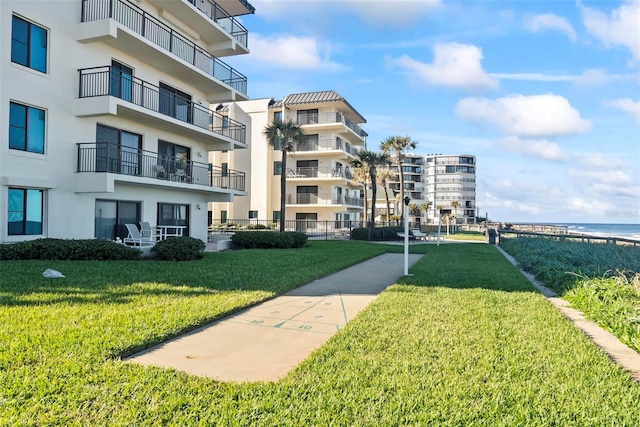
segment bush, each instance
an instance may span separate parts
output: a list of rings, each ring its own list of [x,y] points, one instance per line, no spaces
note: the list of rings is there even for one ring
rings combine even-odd
[[[151,251],[158,259],[169,261],[185,261],[201,259],[205,248],[205,243],[198,239],[186,236],[174,237],[159,242],[155,244]]]
[[[110,241],[90,239],[81,240],[44,238],[35,240],[0,245],[0,260],[31,260],[35,259],[44,260],[99,260],[103,261],[118,260],[138,260],[141,252],[137,249]]]
[[[234,248],[253,249],[259,248],[266,249],[272,249],[301,248],[306,244],[308,238],[306,234],[298,232],[282,232],[248,231],[241,231],[234,234],[231,239]]]
[[[371,229],[371,241],[393,241],[398,240],[397,232],[404,232],[404,228],[400,226],[396,227],[379,227]],[[369,240],[369,228],[353,228],[351,235],[351,240]]]

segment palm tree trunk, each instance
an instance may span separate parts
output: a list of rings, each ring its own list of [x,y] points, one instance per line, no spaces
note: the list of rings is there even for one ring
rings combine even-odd
[[[281,194],[280,203],[280,232],[285,232],[285,218],[286,196],[286,175],[287,167],[286,169],[287,153],[285,150],[282,150],[281,172],[280,187]]]
[[[369,175],[370,176],[372,184],[372,194],[371,215],[371,220],[369,226],[370,228],[374,228],[375,224],[375,210],[377,193],[376,174],[374,173]]]
[[[386,185],[382,188],[384,188],[386,203],[387,221],[389,222],[391,221],[390,216],[389,199],[388,195],[388,191]]]
[[[367,188],[366,184],[363,184],[364,198],[364,219],[365,225],[367,222],[367,209],[368,205],[367,200]]]
[[[399,156],[397,161],[398,171],[400,179],[400,196],[401,194],[400,206],[402,206],[404,202],[404,196],[405,198],[404,189],[404,178],[402,168],[402,158],[403,157]],[[401,212],[400,217],[401,217],[401,221],[404,220],[404,210],[403,208],[399,211]]]

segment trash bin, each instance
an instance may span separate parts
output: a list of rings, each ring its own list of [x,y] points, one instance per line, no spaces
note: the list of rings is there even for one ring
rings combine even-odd
[[[490,244],[491,244],[495,245],[496,243],[497,232],[494,228],[488,230],[489,245]]]

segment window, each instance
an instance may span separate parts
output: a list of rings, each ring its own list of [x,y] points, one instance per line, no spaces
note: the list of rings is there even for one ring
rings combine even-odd
[[[112,60],[110,78],[110,95],[127,101],[131,101],[132,95],[132,89],[133,69],[117,61]]]
[[[47,30],[16,16],[12,16],[11,61],[43,73],[47,73]]]
[[[277,223],[280,221],[281,216],[281,212],[279,211],[273,211],[272,214],[272,222]]]
[[[282,122],[282,111],[275,111],[274,114],[273,122],[275,123]]]
[[[115,240],[117,236],[122,239],[126,238],[128,234],[125,224],[137,224],[141,219],[141,203],[132,201],[106,200],[96,200],[95,207],[94,235],[96,239]]]
[[[182,170],[185,174],[190,176],[190,149],[191,148],[164,141],[160,140],[158,142],[158,164],[164,167],[165,170],[170,174],[176,174],[176,170]]]
[[[32,189],[9,188],[8,193],[8,235],[41,235],[43,232],[43,210],[44,190]]]
[[[276,175],[281,175],[282,173],[282,162],[280,161],[274,161],[273,164],[273,174]]]
[[[189,206],[187,205],[180,204],[158,203],[158,212],[157,225],[172,226],[181,226],[185,227],[183,233],[184,237],[189,235]]]
[[[164,114],[189,123],[193,123],[191,105],[191,97],[190,95],[164,83],[160,82],[159,87],[159,112]]]
[[[297,110],[297,118],[298,124],[302,125],[309,124],[318,124],[318,109],[311,109],[307,110]]]
[[[229,175],[228,164],[229,163],[221,163],[221,172],[223,177],[227,177]]]
[[[310,135],[304,135],[302,142],[297,144],[297,151],[318,151],[318,143],[319,141],[318,134],[312,134]]]
[[[228,219],[228,212],[226,210],[222,210],[221,213],[221,223],[226,223]]]
[[[96,131],[96,172],[108,172],[129,175],[139,175],[141,158],[139,153],[141,149],[142,139],[141,135],[99,124],[98,123]]]
[[[258,217],[258,211],[256,210],[250,210],[248,214],[249,219],[257,219]]]
[[[10,103],[9,134],[9,148],[19,150],[42,154],[44,154],[45,124],[45,111],[37,108],[12,102]]]

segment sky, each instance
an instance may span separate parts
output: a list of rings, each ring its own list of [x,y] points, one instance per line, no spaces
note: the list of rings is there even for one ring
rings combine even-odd
[[[640,0],[539,0],[535,1],[359,0],[249,0],[257,12],[239,18],[249,32],[250,54],[223,59],[248,77],[248,97],[282,99],[290,93],[336,90],[368,121],[361,126],[368,133],[367,148],[378,151],[380,142],[391,135],[410,136],[417,144],[416,154],[469,154],[477,156],[476,206],[483,217],[486,212],[491,220],[507,222],[537,222],[640,223]]]

